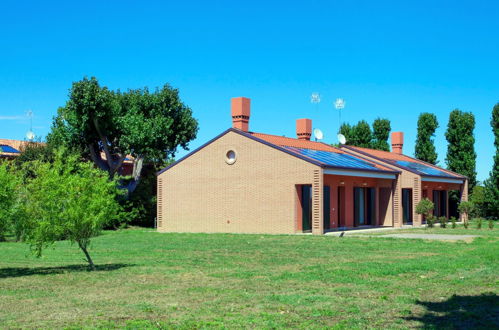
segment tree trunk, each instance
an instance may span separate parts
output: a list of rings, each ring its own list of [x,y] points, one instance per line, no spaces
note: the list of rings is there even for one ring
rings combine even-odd
[[[89,269],[93,271],[95,270],[95,266],[87,250],[87,248],[86,244],[82,244],[81,242],[78,242],[78,244],[81,249],[85,255],[87,259],[87,261],[89,265]]]
[[[129,195],[136,189],[140,181],[141,173],[143,166],[144,157],[142,156],[136,156],[138,157],[134,160],[134,164],[132,172],[132,178],[128,184],[127,186],[128,194]]]

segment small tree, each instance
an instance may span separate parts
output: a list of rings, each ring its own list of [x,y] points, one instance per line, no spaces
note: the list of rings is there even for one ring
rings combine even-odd
[[[425,217],[426,218],[429,225],[433,223],[433,218],[432,212],[434,208],[434,203],[427,198],[424,198],[417,204],[416,209],[416,213]]]
[[[492,113],[492,117],[490,122],[494,136],[494,141],[495,153],[493,161],[493,166],[490,172],[490,176],[485,182],[485,193],[484,200],[485,212],[488,217],[499,218],[499,102],[494,107]]]
[[[0,162],[0,241],[4,240],[6,233],[13,223],[11,222],[15,212],[15,208],[18,200],[17,193],[16,189],[19,181],[17,176],[13,174],[11,170],[6,162]]]
[[[355,142],[353,138],[353,129],[351,125],[347,123],[342,123],[338,132],[345,136],[347,145],[355,145]]]
[[[352,130],[353,140],[355,144],[351,143],[354,145],[359,147],[370,148],[372,143],[372,134],[371,129],[369,125],[366,121],[362,120],[357,123],[357,125],[353,126]]]
[[[458,209],[459,212],[462,217],[465,224],[465,228],[467,228],[470,214],[474,211],[474,206],[473,202],[469,201],[464,201],[459,204]]]
[[[43,248],[63,238],[77,244],[84,254],[91,270],[96,269],[88,250],[91,238],[99,234],[104,225],[121,215],[121,209],[117,201],[118,191],[116,181],[108,179],[107,173],[94,168],[92,164],[87,162],[81,162],[78,156],[74,155],[64,156],[64,153],[59,151],[56,155],[53,163],[31,162],[30,165],[35,167],[34,171],[36,176],[29,181],[26,186],[25,203],[25,239],[31,246],[38,256],[41,256]]]
[[[434,114],[428,113],[421,113],[418,119],[417,128],[417,137],[415,147],[415,157],[426,162],[433,164],[437,164],[437,154],[434,143],[435,130],[439,127],[438,123],[437,118]]]

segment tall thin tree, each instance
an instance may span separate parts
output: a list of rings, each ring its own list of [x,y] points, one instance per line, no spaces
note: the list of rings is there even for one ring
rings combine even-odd
[[[470,112],[464,112],[458,109],[454,109],[450,114],[447,131],[446,130],[445,136],[448,142],[448,145],[446,161],[448,169],[467,176],[469,180],[469,191],[472,191],[476,183],[476,153],[474,147],[475,140],[474,136],[475,120],[474,115]]]
[[[438,156],[435,147],[434,142],[435,130],[439,127],[438,123],[437,118],[433,113],[421,113],[418,119],[417,130],[417,137],[415,147],[415,157],[426,162],[433,164],[437,164],[437,158]]]
[[[499,102],[494,107],[492,113],[492,118],[490,123],[494,134],[495,140],[494,139],[495,153],[493,167],[490,173],[490,177],[485,181],[485,211],[488,216],[496,218],[499,218]]]

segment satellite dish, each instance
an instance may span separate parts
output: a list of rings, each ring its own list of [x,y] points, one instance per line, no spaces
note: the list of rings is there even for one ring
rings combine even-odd
[[[314,136],[316,140],[322,140],[323,138],[323,133],[320,129],[316,128],[314,130]]]
[[[341,133],[337,135],[338,140],[340,144],[346,144],[346,137],[342,134]]]
[[[35,136],[34,132],[30,131],[29,130],[26,134],[26,138],[30,141],[34,140]]]

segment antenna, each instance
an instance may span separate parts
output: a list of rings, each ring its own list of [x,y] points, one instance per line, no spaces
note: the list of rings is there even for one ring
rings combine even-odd
[[[314,132],[314,136],[317,142],[317,140],[322,140],[323,138],[323,133],[319,128],[315,128],[313,134]]]
[[[342,123],[341,120],[341,111],[345,106],[346,103],[344,99],[340,98],[339,98],[335,101],[334,105],[337,110],[339,110],[339,124],[338,133],[340,132],[340,128]]]
[[[35,135],[32,129],[32,124],[33,112],[30,108],[26,113],[26,114],[30,121],[30,128],[28,132],[26,133],[26,137],[29,141],[33,141],[35,137]]]
[[[337,136],[339,143],[344,145],[345,143],[346,145],[346,138],[343,134],[339,133]]]

